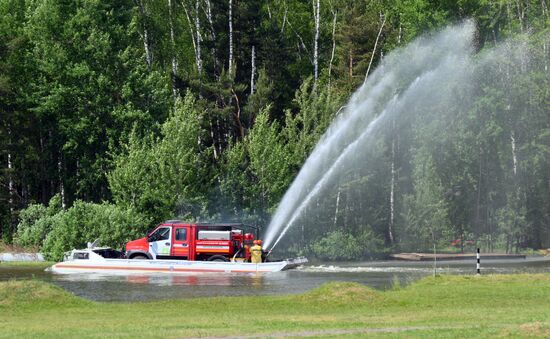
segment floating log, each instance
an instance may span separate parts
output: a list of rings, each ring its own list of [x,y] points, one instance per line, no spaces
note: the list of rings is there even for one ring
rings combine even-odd
[[[439,253],[435,254],[431,253],[398,253],[396,254],[391,254],[390,257],[394,259],[400,260],[417,261],[433,261],[434,257],[438,260],[472,260],[476,259],[476,253],[455,253],[457,254]],[[491,253],[490,253],[481,253],[480,255],[482,259],[524,259],[527,257],[522,254]]]

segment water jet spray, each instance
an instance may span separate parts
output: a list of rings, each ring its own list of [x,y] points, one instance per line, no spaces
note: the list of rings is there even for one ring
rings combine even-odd
[[[445,84],[463,80],[467,75],[466,69],[472,50],[471,44],[474,34],[474,25],[470,20],[461,25],[450,27],[429,38],[421,38],[408,45],[389,54],[369,77],[368,81],[361,86],[352,97],[343,112],[339,114],[315,147],[292,184],[285,194],[264,235],[265,248],[274,249],[319,193],[332,186],[351,165],[360,168],[367,162],[364,150],[367,150],[390,117],[401,118],[413,115],[414,111],[422,111],[423,107],[437,104],[438,98],[433,94],[439,92],[442,96],[452,94],[444,90]]]

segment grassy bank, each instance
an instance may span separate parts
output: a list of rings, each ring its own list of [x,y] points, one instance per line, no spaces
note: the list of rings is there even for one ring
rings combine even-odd
[[[425,278],[407,287],[386,291],[378,291],[353,283],[330,283],[303,295],[281,296],[206,298],[142,303],[98,303],[78,298],[54,286],[38,281],[12,281],[0,283],[0,337],[22,337],[69,338],[80,337],[139,338],[173,338],[206,336],[247,335],[287,334],[293,336],[362,337],[366,334],[391,337],[414,336],[480,337],[493,336],[550,336],[550,275],[466,276],[449,276]]]
[[[46,268],[54,264],[55,264],[55,262],[47,261],[34,261],[30,262],[16,261],[3,261],[5,262],[0,262],[0,268],[18,267],[19,268]]]

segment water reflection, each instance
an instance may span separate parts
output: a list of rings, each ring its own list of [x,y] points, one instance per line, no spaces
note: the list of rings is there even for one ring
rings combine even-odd
[[[137,284],[149,284],[150,282],[150,277],[148,276],[131,275],[127,277],[126,280],[128,283]]]
[[[0,267],[0,280],[16,279],[39,279],[51,282],[79,296],[99,301],[124,301],[151,300],[213,296],[259,295],[301,293],[330,281],[349,281],[356,282],[380,289],[390,288],[394,283],[405,285],[422,277],[433,274],[433,262],[376,261],[372,262],[337,263],[329,264],[325,263],[315,264],[288,271],[264,274],[251,273],[245,274],[228,273],[146,274],[100,274],[94,273],[72,274],[53,274],[39,268],[19,267]],[[490,260],[482,261],[482,274],[546,273],[550,271],[550,258],[539,257],[522,260]],[[475,263],[464,261],[442,261],[437,263],[437,274],[475,274]]]
[[[132,284],[153,284],[161,286],[195,286],[199,285],[214,286],[221,286],[248,285],[254,287],[261,287],[263,284],[263,275],[259,274],[242,275],[234,274],[235,275],[227,274],[201,273],[193,273],[188,275],[183,275],[179,274],[175,275],[161,275],[157,274],[147,275],[136,275],[134,274],[125,276],[125,282]],[[82,277],[77,278],[81,279]]]

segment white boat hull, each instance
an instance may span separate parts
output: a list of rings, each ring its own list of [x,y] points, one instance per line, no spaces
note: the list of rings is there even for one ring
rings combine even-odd
[[[267,262],[258,264],[242,262],[197,261],[179,260],[146,260],[124,259],[107,259],[102,257],[91,251],[87,251],[89,255],[88,259],[75,259],[62,262],[53,265],[50,269],[52,272],[65,274],[86,272],[103,273],[111,272],[116,273],[190,273],[194,272],[217,273],[261,273],[276,272],[295,267],[308,261],[304,258],[272,262]]]

